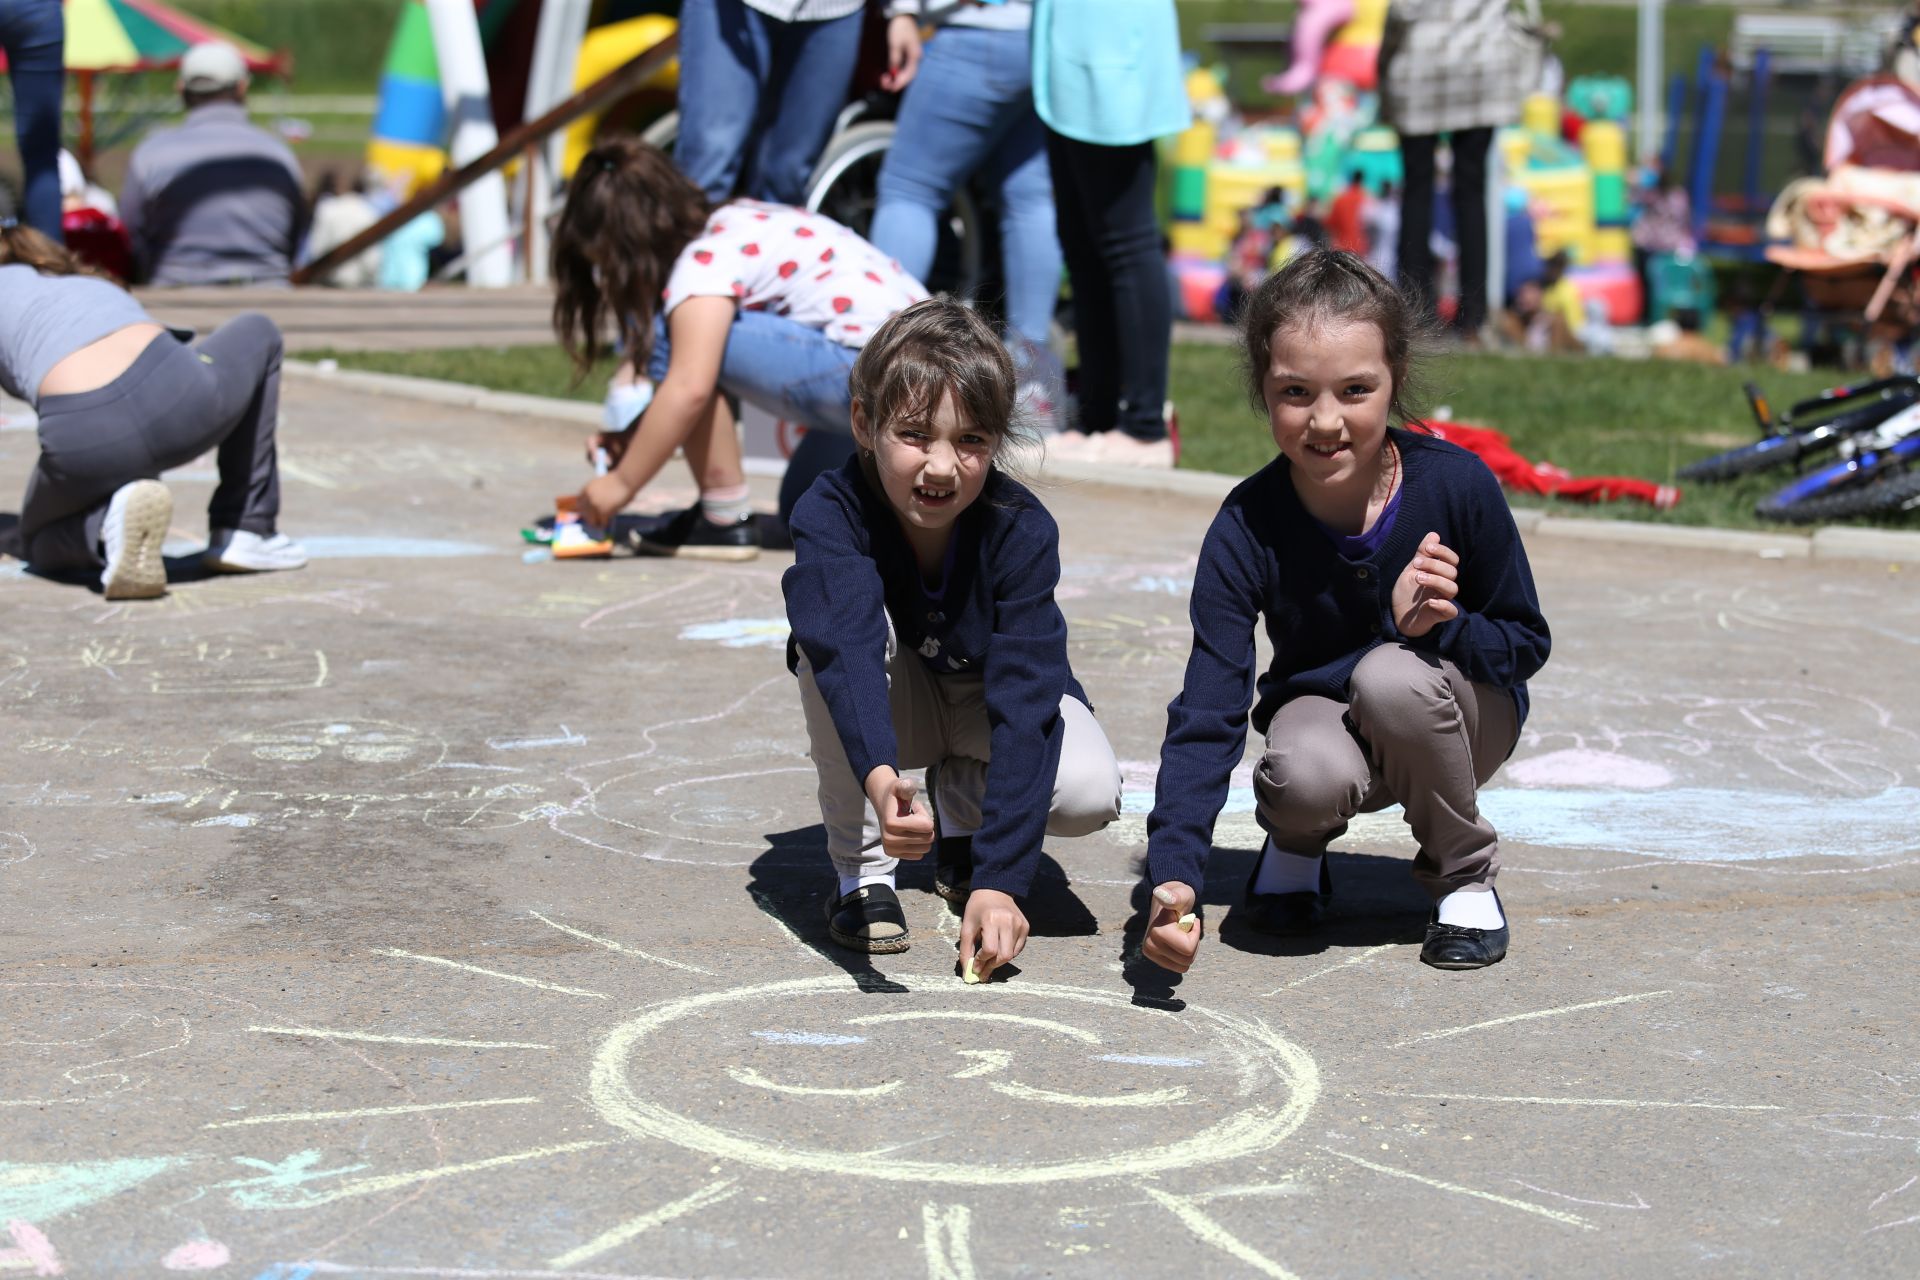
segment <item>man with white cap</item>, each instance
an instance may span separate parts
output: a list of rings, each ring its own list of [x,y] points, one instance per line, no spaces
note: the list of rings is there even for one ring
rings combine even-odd
[[[132,153],[120,200],[121,216],[133,241],[137,280],[160,285],[285,283],[304,232],[305,210],[301,171],[286,143],[249,122],[245,101],[249,75],[243,56],[230,43],[212,42],[191,46],[180,62],[178,86],[187,114],[182,124],[150,134]]]

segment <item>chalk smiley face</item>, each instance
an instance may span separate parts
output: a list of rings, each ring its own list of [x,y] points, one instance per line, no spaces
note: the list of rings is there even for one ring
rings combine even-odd
[[[1303,1121],[1320,1091],[1312,1057],[1265,1026],[1189,1006],[1182,1016],[1134,1006],[1124,993],[1029,983],[985,995],[938,982],[878,1000],[840,979],[819,977],[699,995],[656,1006],[612,1031],[595,1056],[590,1093],[603,1119],[629,1133],[760,1168],[957,1185],[1026,1185],[1161,1172],[1257,1154],[1283,1141]],[[891,1154],[925,1136],[939,1103],[926,1093],[978,1088],[1005,1098],[1009,1123],[988,1131],[943,1133],[935,1158]],[[710,1070],[649,1071],[646,1062],[710,1063]]]

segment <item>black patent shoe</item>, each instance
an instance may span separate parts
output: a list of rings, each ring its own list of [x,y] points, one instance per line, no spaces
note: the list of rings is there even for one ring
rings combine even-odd
[[[1246,914],[1246,923],[1257,931],[1275,936],[1295,936],[1311,932],[1322,923],[1331,898],[1332,890],[1329,861],[1324,853],[1320,860],[1320,886],[1318,892],[1260,893],[1254,890],[1266,850],[1264,845],[1262,855],[1256,861],[1246,887],[1243,910]]]
[[[761,549],[757,517],[750,513],[730,524],[722,525],[707,519],[697,503],[674,515],[655,529],[635,535],[634,549],[638,555],[722,561],[742,561],[757,558]]]
[[[1504,924],[1496,929],[1483,929],[1443,924],[1439,921],[1437,906],[1430,917],[1420,958],[1423,963],[1443,970],[1469,970],[1487,967],[1503,960],[1509,947],[1510,929]]]
[[[927,792],[936,830],[936,858],[933,879],[934,892],[952,905],[963,908],[970,892],[973,871],[972,836],[941,836],[937,784],[941,766],[935,764],[927,770]]]
[[[837,944],[853,950],[871,954],[887,954],[907,951],[910,945],[908,928],[901,903],[894,889],[884,884],[859,886],[848,894],[827,898],[826,911],[830,935]]]

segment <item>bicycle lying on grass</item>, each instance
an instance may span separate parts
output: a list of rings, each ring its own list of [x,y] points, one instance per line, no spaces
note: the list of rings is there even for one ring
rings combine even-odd
[[[1838,459],[1806,473],[1755,506],[1758,518],[1782,523],[1804,523],[1920,510],[1920,377],[1908,375],[1834,388],[1797,404],[1776,420],[1763,393],[1752,383],[1745,384],[1748,400],[1764,438],[1758,441],[1690,464],[1678,471],[1681,479],[1705,481],[1731,480],[1789,464],[1798,467],[1832,452]]]

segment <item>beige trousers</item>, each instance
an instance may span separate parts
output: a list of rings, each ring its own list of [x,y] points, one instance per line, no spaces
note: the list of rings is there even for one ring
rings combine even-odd
[[[1396,643],[1375,649],[1360,662],[1351,679],[1347,703],[1310,695],[1282,705],[1269,726],[1265,752],[1253,775],[1259,819],[1279,850],[1317,856],[1344,833],[1352,816],[1400,803],[1419,846],[1413,876],[1436,899],[1458,889],[1491,889],[1499,868],[1497,834],[1477,808],[1477,791],[1509,756],[1518,736],[1517,710],[1510,691],[1470,681],[1453,663]]]
[[[972,833],[980,824],[990,755],[990,726],[982,679],[979,675],[935,676],[914,654],[900,652],[890,626],[886,662],[892,717],[900,757],[891,763],[900,772],[940,763],[940,817],[946,834]],[[855,778],[830,712],[802,652],[798,675],[811,755],[819,775],[818,794],[834,867],[840,875],[891,873],[898,863],[879,848],[880,826],[864,791],[864,779]],[[1120,814],[1122,780],[1112,747],[1089,709],[1075,697],[1064,696],[1060,708],[1064,737],[1054,782],[1046,833],[1075,838],[1104,828]]]

